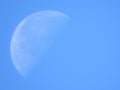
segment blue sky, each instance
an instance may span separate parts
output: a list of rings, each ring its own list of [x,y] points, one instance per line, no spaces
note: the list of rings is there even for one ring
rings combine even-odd
[[[19,0],[21,1],[13,0],[0,0],[0,9],[1,13],[0,22],[1,23],[0,28],[1,29],[0,38],[1,43],[0,46],[0,90],[120,90],[120,50],[120,0],[58,0],[49,0],[51,1],[43,0]],[[43,56],[40,63],[34,69],[33,73],[29,75],[29,77],[25,79],[17,72],[12,62],[10,52],[10,41],[14,31],[19,22],[29,15],[36,12],[40,11],[42,10],[56,10],[64,13],[70,16],[71,18],[68,26],[61,35],[55,39],[55,43],[52,46]]]

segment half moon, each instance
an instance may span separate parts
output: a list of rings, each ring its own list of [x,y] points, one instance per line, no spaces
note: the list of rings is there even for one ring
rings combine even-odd
[[[10,48],[11,55],[13,63],[17,71],[24,77],[28,74],[35,65],[41,58],[40,58],[41,56],[44,52],[46,48],[47,48],[54,37],[60,31],[62,26],[69,20],[69,17],[63,13],[57,11],[53,11],[49,10],[50,11],[41,11],[33,14],[27,17],[23,20],[20,23],[17,27],[13,34],[11,41]]]

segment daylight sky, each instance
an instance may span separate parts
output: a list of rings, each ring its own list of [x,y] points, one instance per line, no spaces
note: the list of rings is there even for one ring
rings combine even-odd
[[[120,0],[19,0],[21,1],[15,0],[0,0],[0,31],[1,29],[0,36],[0,43],[1,41],[0,48],[0,90],[120,90]],[[18,72],[15,68],[12,61],[10,51],[10,44],[13,33],[18,24],[26,17],[31,14],[43,10],[54,10],[62,12],[66,14],[70,17],[70,21],[68,23],[67,27],[56,37],[54,42],[51,46],[43,55],[40,59],[40,61],[28,76],[27,78],[23,78]]]

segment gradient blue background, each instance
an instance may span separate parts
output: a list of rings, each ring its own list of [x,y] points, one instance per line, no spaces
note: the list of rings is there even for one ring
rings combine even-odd
[[[19,0],[21,1],[15,0],[1,0],[0,3],[0,31],[1,29],[0,36],[0,90],[120,90],[120,0]],[[47,51],[41,59],[41,61],[27,78],[22,78],[16,70],[12,62],[10,54],[10,41],[13,33],[16,27],[22,19],[23,19],[27,16],[35,12],[41,11],[42,10],[56,10],[65,13],[71,17],[68,27],[64,31],[61,36],[57,37],[55,42],[51,48]]]

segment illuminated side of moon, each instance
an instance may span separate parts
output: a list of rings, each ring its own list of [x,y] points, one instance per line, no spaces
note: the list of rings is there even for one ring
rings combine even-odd
[[[69,17],[63,13],[56,11],[41,11],[36,13],[35,13],[27,17],[22,21],[20,23],[17,27],[13,34],[11,41],[10,48],[11,55],[13,63],[16,68],[16,69],[23,77],[27,76],[27,75],[39,60],[41,60],[41,56],[47,47],[50,43],[50,42],[54,36],[58,33],[61,28],[69,19]]]

